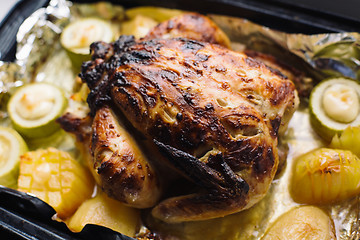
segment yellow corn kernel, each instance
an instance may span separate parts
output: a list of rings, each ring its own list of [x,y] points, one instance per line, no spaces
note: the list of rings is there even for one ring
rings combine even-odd
[[[321,148],[305,154],[301,156],[296,160],[290,186],[290,191],[294,200],[300,203],[315,204],[325,204],[343,201],[360,193],[360,159],[350,151],[335,149]]]
[[[28,152],[21,156],[20,163],[20,172],[18,180],[18,190],[21,191],[33,194],[47,203],[55,209],[59,217],[64,219],[72,215],[81,204],[84,201],[90,197],[93,191],[94,181],[92,177],[87,170],[76,161],[67,153],[54,148],[50,148],[46,150],[39,150],[31,152]]]
[[[136,209],[126,206],[122,203],[113,199],[109,198],[106,194],[100,193],[94,198],[90,199],[86,201],[82,204],[71,218],[67,222],[68,227],[73,231],[77,232],[81,231],[83,227],[87,224],[94,224],[104,226],[119,232],[128,236],[134,236],[139,226],[140,218],[140,211]]]

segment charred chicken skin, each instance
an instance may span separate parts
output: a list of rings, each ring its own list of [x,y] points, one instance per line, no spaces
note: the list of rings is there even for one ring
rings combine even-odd
[[[146,156],[135,140],[127,131],[123,123],[108,106],[103,105],[96,113],[93,117],[89,116],[85,118],[81,119],[72,114],[68,113],[58,119],[63,129],[76,135],[78,142],[78,147],[91,171],[96,181],[109,196],[122,202],[130,206],[138,208],[146,208],[154,206],[158,202],[161,192],[161,186],[158,175]]]
[[[217,44],[207,43],[205,39],[171,38],[167,39],[153,38],[159,36],[154,29],[146,38],[136,41],[130,36],[122,36],[114,43],[95,42],[91,45],[92,61],[84,63],[80,76],[91,90],[87,100],[90,108],[91,125],[85,121],[76,121],[68,115],[63,116],[59,121],[65,130],[76,133],[79,139],[87,144],[100,184],[109,195],[132,206],[139,207],[153,207],[152,212],[153,216],[169,223],[210,219],[223,216],[244,210],[252,206],[264,197],[276,172],[279,160],[277,151],[278,135],[286,125],[298,105],[298,99],[294,84],[278,72],[242,53],[235,52]],[[136,142],[126,131],[122,121],[126,121],[142,136],[152,143],[165,158],[165,162],[197,186],[197,192],[168,198],[157,203],[161,193],[159,181],[160,176],[154,169],[152,162],[162,159],[153,154],[150,158],[136,146]],[[83,129],[87,129],[86,135]]]

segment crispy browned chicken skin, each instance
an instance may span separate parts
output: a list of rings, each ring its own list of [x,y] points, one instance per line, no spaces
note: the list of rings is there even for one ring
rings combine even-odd
[[[145,36],[143,40],[148,40],[152,39],[159,38],[167,39],[180,37],[185,38],[221,45],[225,47],[230,48],[230,41],[224,32],[212,21],[207,17],[203,15],[196,13],[189,12],[191,13],[186,13],[161,23],[150,30],[150,32]]]
[[[143,39],[137,42],[131,37],[123,36],[114,43],[92,43],[92,61],[85,63],[80,75],[91,91],[88,98],[91,114],[86,119],[78,119],[68,114],[58,120],[66,131],[75,133],[89,156],[90,167],[95,169],[94,175],[100,185],[108,195],[134,207],[145,208],[154,206],[160,198],[161,192],[160,176],[154,167],[154,161],[161,161],[171,166],[197,186],[193,193],[163,200],[151,211],[154,216],[168,222],[176,222],[208,219],[222,216],[249,208],[265,195],[274,176],[278,165],[277,142],[278,133],[285,128],[298,103],[297,95],[293,83],[283,78],[282,74],[243,54],[231,51],[220,46],[229,47],[229,41],[224,33],[209,19],[199,14],[187,13],[158,25]],[[128,132],[129,128],[135,128],[137,139],[145,137],[149,141],[147,151],[143,149],[130,133],[134,134],[134,130]],[[167,160],[157,155],[159,149]],[[186,38],[168,39],[180,36]],[[192,38],[199,41],[185,39]]]
[[[139,142],[136,142],[117,116],[108,106],[104,105],[94,113],[92,117],[81,119],[71,114],[67,114],[60,118],[59,121],[64,129],[77,135],[79,142],[78,146],[86,157],[89,166],[92,171],[94,176],[98,183],[108,195],[131,206],[139,208],[145,208],[154,206],[161,194],[161,186],[159,177],[141,148],[139,148]],[[225,46],[229,47],[230,42],[226,35],[208,18],[202,15],[195,13],[186,13],[162,23],[152,29],[145,38],[148,39],[156,37],[167,38],[182,36]],[[154,151],[154,143],[147,142],[145,145],[151,145],[148,149],[152,149],[150,158],[159,160],[163,158],[158,151]],[[99,49],[98,53],[103,51]],[[164,178],[163,173],[161,178]]]
[[[130,206],[138,208],[148,208],[153,206],[158,202],[161,192],[161,184],[158,175],[140,147],[133,137],[129,133],[122,122],[108,106],[105,105],[97,110],[94,117],[89,116],[85,118],[81,119],[72,114],[68,113],[58,119],[63,129],[76,135],[78,142],[78,147],[86,161],[96,181],[109,196],[118,200]]]
[[[200,190],[191,194],[166,199],[158,204],[152,211],[154,216],[168,222],[174,222],[209,219],[237,212],[249,208],[265,195],[275,174],[278,163],[277,140],[279,129],[286,124],[298,104],[297,96],[293,83],[283,78],[267,66],[241,53],[234,52],[217,45],[182,38],[172,39],[155,39],[137,42],[131,37],[123,36],[114,43],[95,43],[91,45],[93,60],[83,65],[81,77],[88,85],[91,91],[88,98],[91,113],[95,118],[104,111],[120,112],[132,125],[148,139],[154,142],[173,167],[197,185]],[[100,135],[109,129],[94,128],[93,134]],[[102,143],[93,140],[92,149],[98,148]],[[116,139],[104,138],[106,147]],[[100,171],[111,172],[105,163]],[[117,188],[104,184],[105,191],[109,187],[113,191]],[[132,174],[139,174],[134,170]]]

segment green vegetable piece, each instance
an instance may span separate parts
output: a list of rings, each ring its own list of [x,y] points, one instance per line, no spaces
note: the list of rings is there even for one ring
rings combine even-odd
[[[323,81],[316,86],[311,93],[310,98],[309,111],[310,109],[310,121],[315,131],[324,139],[330,142],[334,135],[338,133],[342,133],[348,126],[360,126],[360,116],[359,112],[360,106],[360,84],[353,80],[342,78],[335,78]]]
[[[0,127],[0,184],[7,187],[16,188],[19,171],[19,166],[20,156],[25,153],[28,149],[26,143],[22,138],[14,129],[8,128]]]
[[[28,138],[38,138],[48,136],[58,130],[60,126],[54,121],[59,117],[60,117],[67,105],[67,101],[62,90],[54,85],[47,83],[32,83],[24,86],[18,89],[10,99],[8,106],[8,112],[11,120],[14,127],[19,133]]]
[[[72,61],[73,67],[79,69],[81,65],[84,61],[90,60],[90,47],[91,43],[98,41],[102,41],[109,42],[113,41],[115,37],[115,33],[113,28],[110,22],[97,18],[83,18],[78,20],[71,23],[65,27],[62,33],[60,38],[60,42],[63,47],[66,51],[71,61]]]

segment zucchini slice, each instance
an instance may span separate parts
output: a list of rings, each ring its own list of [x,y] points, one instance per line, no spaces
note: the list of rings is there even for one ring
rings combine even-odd
[[[66,51],[72,63],[75,68],[79,68],[84,61],[90,60],[90,47],[91,43],[98,41],[110,42],[114,40],[115,34],[112,25],[107,21],[97,18],[83,18],[78,20],[71,23],[64,28],[60,38],[60,42],[63,47]]]
[[[14,127],[19,133],[28,138],[36,138],[48,136],[58,130],[60,126],[54,121],[59,117],[60,117],[67,105],[67,101],[62,90],[56,86],[48,83],[32,83],[24,86],[18,89],[10,99],[8,105],[8,112]]]
[[[360,84],[357,82],[349,79],[341,78],[335,78],[333,79],[325,80],[316,86],[311,93],[310,98],[309,111],[310,109],[310,120],[314,130],[323,138],[329,142],[335,134],[340,134],[349,126],[360,126]]]
[[[26,144],[22,138],[14,129],[8,128],[0,127],[0,184],[7,187],[16,188],[19,169],[19,164],[20,156],[26,152],[28,148]]]

